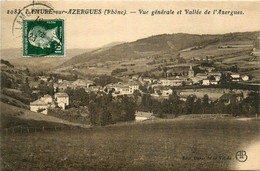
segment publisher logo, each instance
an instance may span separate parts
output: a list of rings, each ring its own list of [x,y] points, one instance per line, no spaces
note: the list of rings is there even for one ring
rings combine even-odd
[[[246,151],[240,150],[242,151],[238,151],[236,154],[236,159],[240,162],[245,162],[248,158],[247,154],[246,156]]]

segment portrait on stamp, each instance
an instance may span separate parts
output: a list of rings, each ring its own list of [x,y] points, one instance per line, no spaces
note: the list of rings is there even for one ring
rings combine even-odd
[[[64,44],[64,20],[24,20],[23,23],[23,56],[64,56],[65,47]]]

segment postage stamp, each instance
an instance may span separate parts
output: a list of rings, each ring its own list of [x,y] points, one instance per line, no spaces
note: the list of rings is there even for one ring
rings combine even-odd
[[[35,20],[24,20],[23,23],[23,57],[30,56],[64,56],[65,52],[64,36],[64,20],[60,19],[54,19],[46,20],[42,19],[39,19]]]

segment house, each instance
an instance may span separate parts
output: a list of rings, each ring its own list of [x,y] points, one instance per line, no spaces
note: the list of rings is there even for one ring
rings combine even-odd
[[[153,116],[153,113],[145,112],[136,112],[135,116],[135,120],[138,121],[143,121],[153,119],[155,119],[155,116]]]
[[[99,92],[103,91],[101,86],[91,86],[87,88],[85,88],[86,93],[87,92]]]
[[[43,95],[45,96],[41,97],[41,100],[45,102],[46,104],[54,102],[53,101],[52,96],[51,96],[47,94],[48,95]]]
[[[232,79],[232,81],[241,81],[241,78],[239,73],[231,73],[231,75],[230,75]]]
[[[47,114],[48,110],[48,104],[43,101],[44,100],[39,99],[35,101],[30,103],[30,110],[34,112],[39,112],[45,114]]]
[[[45,81],[43,82],[47,82],[49,78],[48,76],[38,76],[40,80]]]
[[[90,80],[86,80],[78,79],[76,81],[72,82],[72,87],[75,88],[89,88],[89,87],[94,85],[94,82]]]
[[[129,92],[132,93],[136,90],[139,90],[139,84],[135,82],[131,82],[127,83],[129,84]]]
[[[220,72],[212,72],[207,74],[209,75],[209,76],[214,78],[216,82],[217,81],[221,81],[220,80],[222,76],[222,73]]]
[[[163,87],[164,86],[181,86],[183,81],[185,80],[178,78],[174,79],[161,79],[160,81]]]
[[[173,91],[171,88],[163,87],[155,87],[154,89],[154,93],[151,94],[152,97],[163,98],[169,98],[169,95],[172,95]]]
[[[210,80],[210,85],[217,85],[218,83],[218,81],[214,80]]]
[[[219,82],[215,80],[205,79],[206,80],[202,80],[202,85],[217,85],[218,83]]]
[[[47,114],[49,108],[54,108],[55,106],[54,102],[51,96],[49,95],[45,95],[39,99],[35,101],[30,103],[30,110],[34,112],[39,112],[40,110],[40,113]]]
[[[172,94],[173,92],[173,90],[171,89],[165,89],[161,90],[162,97],[163,96],[168,96]]]
[[[39,99],[35,101],[30,103],[30,110],[34,112],[39,112],[45,114],[49,113],[48,112],[48,109],[51,109],[56,107],[56,105],[60,107],[61,109],[65,109],[65,107],[69,105],[69,97],[67,93],[55,93],[54,98],[54,99],[49,95],[45,95]]]
[[[55,93],[54,96],[55,101],[56,101],[58,106],[62,109],[65,109],[67,105],[68,107],[69,103],[69,97],[67,93]]]
[[[196,73],[196,78],[200,79],[201,80],[209,78],[207,77],[209,76],[205,73],[198,73],[197,75]]]
[[[206,80],[202,80],[202,85],[210,85],[210,80],[208,79],[204,79]]]
[[[248,81],[249,80],[249,76],[245,75],[242,75],[241,77],[243,81]]]
[[[135,90],[139,90],[139,84],[137,82],[133,81],[132,82],[126,83],[119,82],[114,84],[110,84],[105,87],[104,90],[104,91],[108,92],[112,92],[113,94],[120,95],[126,95],[133,94]]]
[[[58,83],[54,83],[53,85],[55,93],[56,92],[58,91],[61,92],[65,91],[68,87],[71,87],[72,89],[72,83],[74,82],[70,81],[64,80],[62,82],[57,84]]]
[[[63,82],[63,80],[62,79],[58,79],[57,83],[58,81],[58,85],[59,84]]]

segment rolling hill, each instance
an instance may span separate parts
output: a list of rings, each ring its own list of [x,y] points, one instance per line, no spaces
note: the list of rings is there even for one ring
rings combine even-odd
[[[11,63],[16,67],[24,68],[28,68],[31,72],[35,72],[48,71],[53,69],[76,56],[90,52],[94,50],[96,50],[96,48],[84,49],[67,49],[66,52],[66,56],[64,57],[22,57],[22,53],[21,49],[16,48],[18,49],[2,49],[1,54],[1,59],[3,59],[10,62]],[[113,46],[120,44],[124,42],[113,42],[98,48],[103,50],[108,49]]]
[[[63,63],[60,67],[65,67],[77,64],[88,63],[93,63],[111,61],[121,61],[127,59],[129,60],[134,59],[152,56],[154,55],[165,56],[172,56],[177,53],[181,50],[192,47],[197,46],[206,46],[223,42],[223,43],[233,41],[253,41],[256,37],[257,32],[246,32],[244,33],[232,33],[220,35],[200,35],[179,33],[177,34],[166,34],[154,36],[138,40],[133,42],[120,44],[106,49],[99,49],[89,52],[78,55]]]
[[[160,74],[155,72],[158,68],[181,65],[188,67],[190,64],[195,65],[197,64],[192,62],[194,58],[203,60],[208,56],[213,57],[216,62],[222,67],[234,66],[235,64],[240,70],[238,71],[242,74],[248,74],[252,76],[253,80],[258,82],[260,79],[260,75],[258,74],[260,61],[259,57],[252,55],[252,51],[256,40],[260,31],[253,32],[231,33],[226,34],[208,35],[200,35],[179,33],[177,34],[165,34],[153,36],[135,41],[134,42],[124,43],[107,48],[102,48],[98,49],[78,55],[66,61],[57,67],[54,72],[61,73],[74,73],[85,76],[96,75],[109,75],[116,69],[125,69],[124,75],[131,75],[139,73],[152,72],[156,75]]]
[[[13,65],[17,67],[23,68],[27,68],[31,71],[33,72],[42,71],[46,71],[50,70],[54,68],[73,57],[83,53],[85,53],[92,50],[93,49],[68,49],[66,52],[66,57],[22,57],[22,53],[21,49],[3,49],[1,52],[1,59],[3,59],[9,61]]]

